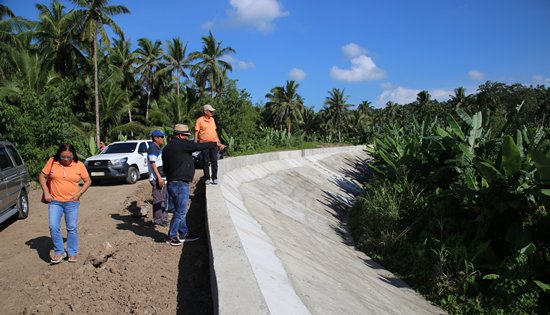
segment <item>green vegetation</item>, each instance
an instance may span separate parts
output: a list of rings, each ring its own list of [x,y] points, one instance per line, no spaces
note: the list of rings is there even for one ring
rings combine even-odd
[[[201,38],[201,51],[187,51],[188,43],[178,36],[164,43],[146,38],[138,39],[135,50],[114,20],[117,15],[131,12],[126,6],[110,5],[108,0],[74,0],[75,8],[68,8],[55,0],[48,6],[37,4],[38,21],[29,21],[18,17],[6,6],[0,4],[0,137],[18,145],[34,177],[60,142],[72,142],[83,157],[94,154],[99,141],[147,138],[152,130],[159,128],[169,133],[175,123],[193,124],[207,102],[216,108],[216,119],[223,143],[228,144],[228,154],[234,155],[339,144],[368,144],[374,176],[351,210],[350,223],[357,246],[453,314],[549,314],[550,252],[549,208],[550,190],[549,157],[550,89],[544,86],[509,85],[488,81],[470,95],[460,86],[446,102],[433,101],[427,91],[420,92],[414,102],[402,105],[389,102],[382,109],[373,108],[369,101],[351,105],[343,89],[333,88],[328,92],[320,112],[305,104],[295,80],[266,90],[266,104],[252,104],[249,92],[237,86],[238,80],[229,78],[233,67],[222,58],[238,51],[217,40],[211,32]],[[108,39],[105,28],[113,30],[117,38]]]
[[[549,93],[545,87],[529,88],[496,84],[489,84],[480,87],[480,93],[464,98],[459,102],[453,99],[446,104],[417,103],[397,108],[423,120],[394,119],[375,136],[368,150],[373,159],[370,164],[376,175],[358,198],[351,211],[350,224],[357,247],[366,252],[452,314],[545,314],[549,313],[550,253],[549,209],[550,205],[550,141],[546,110],[536,117],[540,104],[549,104],[547,99],[537,97]],[[486,101],[495,99],[500,101],[484,107]]]

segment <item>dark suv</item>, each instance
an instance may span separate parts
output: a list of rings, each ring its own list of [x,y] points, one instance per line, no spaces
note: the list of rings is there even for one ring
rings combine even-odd
[[[25,163],[21,156],[16,149],[13,144],[7,141],[0,141],[0,224],[12,216],[17,213],[20,219],[26,218],[29,213],[28,193],[30,189],[29,176]]]

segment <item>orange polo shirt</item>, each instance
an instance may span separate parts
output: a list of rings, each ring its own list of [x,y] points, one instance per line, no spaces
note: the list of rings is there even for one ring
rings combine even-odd
[[[198,131],[199,140],[202,144],[202,142],[220,142],[216,131],[216,126],[214,118],[212,117],[209,118],[203,115],[196,120],[195,127],[195,131]]]
[[[72,162],[67,166],[62,166],[59,161],[54,161],[52,156],[41,171],[43,174],[51,179],[50,184],[50,192],[53,200],[63,202],[71,201],[72,196],[79,191],[79,183],[81,179],[87,179],[89,176],[86,168],[82,162]]]

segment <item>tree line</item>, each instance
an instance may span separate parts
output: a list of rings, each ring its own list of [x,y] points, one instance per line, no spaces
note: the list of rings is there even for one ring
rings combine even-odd
[[[452,313],[536,312],[548,309],[548,242],[548,201],[547,162],[549,158],[548,130],[550,125],[550,88],[544,85],[532,86],[487,81],[470,94],[461,86],[445,101],[434,100],[428,91],[419,92],[415,101],[407,104],[388,102],[381,108],[375,108],[369,100],[352,105],[344,89],[334,88],[328,91],[320,110],[307,106],[299,92],[300,84],[292,80],[266,90],[266,104],[253,104],[249,93],[231,76],[232,66],[223,57],[238,52],[214,37],[212,31],[201,37],[202,49],[188,52],[188,42],[177,36],[165,42],[147,38],[138,39],[135,48],[115,21],[117,15],[131,13],[128,7],[109,4],[109,0],[73,0],[71,9],[56,0],[47,5],[35,4],[39,19],[32,21],[19,17],[6,6],[0,4],[0,136],[18,145],[34,176],[60,142],[72,142],[84,157],[94,154],[100,141],[148,138],[152,129],[162,129],[168,134],[175,123],[192,124],[201,113],[201,106],[207,102],[217,108],[216,119],[223,142],[229,145],[229,154],[243,154],[283,148],[311,147],[328,143],[367,144],[374,159],[370,165],[375,174],[351,212],[352,231],[358,247],[382,262]],[[107,29],[112,30],[116,37],[108,38]]]
[[[137,47],[124,38],[124,32],[114,20],[121,14],[130,14],[130,9],[120,5],[112,5],[107,0],[73,0],[71,9],[55,0],[48,5],[36,4],[39,19],[32,21],[19,17],[5,5],[0,5],[0,80],[1,136],[21,146],[27,159],[42,161],[49,153],[47,149],[61,141],[71,141],[86,155],[93,154],[100,140],[110,141],[146,137],[152,129],[162,128],[168,131],[176,123],[192,123],[200,113],[202,104],[209,103],[218,108],[217,121],[225,142],[231,143],[230,152],[234,154],[261,151],[273,146],[297,147],[305,143],[328,142],[363,143],[369,142],[384,124],[410,120],[413,115],[419,119],[426,115],[444,115],[457,106],[472,111],[486,107],[498,112],[498,117],[505,117],[511,105],[525,99],[526,116],[534,117],[534,123],[548,124],[548,90],[545,86],[529,87],[490,82],[480,86],[477,94],[466,95],[464,88],[458,87],[449,101],[441,102],[432,99],[427,91],[420,92],[415,103],[399,105],[389,101],[384,108],[374,108],[369,100],[351,105],[344,89],[334,88],[328,91],[321,110],[316,112],[313,106],[306,106],[299,92],[300,83],[290,80],[265,92],[266,104],[252,104],[250,94],[229,77],[233,67],[223,58],[238,51],[225,45],[210,32],[201,38],[202,50],[188,51],[188,42],[179,37],[163,42],[146,38],[137,39]],[[112,30],[116,37],[108,38],[107,29]]]

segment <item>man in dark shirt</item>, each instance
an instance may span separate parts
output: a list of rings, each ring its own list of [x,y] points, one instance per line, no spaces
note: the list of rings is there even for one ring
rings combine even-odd
[[[216,147],[216,142],[196,143],[187,140],[191,134],[187,125],[181,124],[177,124],[174,128],[174,132],[175,138],[164,148],[162,153],[163,169],[166,175],[168,184],[167,185],[169,197],[173,200],[175,207],[173,216],[171,220],[168,235],[167,243],[173,246],[181,245],[185,242],[196,241],[199,237],[190,233],[186,223],[187,205],[189,197],[189,184],[193,179],[195,171],[194,162],[191,153],[197,151]]]

